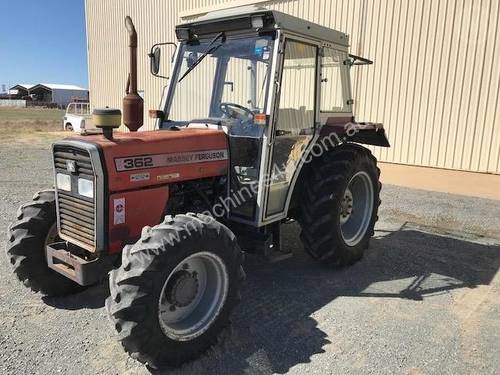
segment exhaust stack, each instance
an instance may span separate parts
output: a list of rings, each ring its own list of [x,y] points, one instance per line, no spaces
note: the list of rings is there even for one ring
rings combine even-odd
[[[131,18],[128,15],[125,19],[125,25],[129,34],[130,70],[127,82],[126,95],[123,99],[123,122],[128,129],[133,132],[137,131],[143,124],[143,99],[138,95],[137,88],[137,33]]]

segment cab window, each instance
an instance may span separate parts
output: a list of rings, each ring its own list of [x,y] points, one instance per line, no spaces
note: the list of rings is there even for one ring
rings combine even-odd
[[[350,96],[348,80],[348,66],[343,63],[348,57],[346,52],[341,51],[331,48],[324,48],[321,60],[321,92],[320,111],[328,113],[345,112],[351,112]]]

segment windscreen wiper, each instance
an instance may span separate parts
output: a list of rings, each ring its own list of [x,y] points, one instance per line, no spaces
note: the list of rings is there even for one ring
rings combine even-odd
[[[225,41],[225,36],[224,32],[221,32],[210,42],[205,51],[191,66],[180,78],[177,82],[181,82],[198,64],[209,54],[212,53],[222,45]],[[214,43],[222,37],[223,38],[222,43],[215,47],[213,47]]]

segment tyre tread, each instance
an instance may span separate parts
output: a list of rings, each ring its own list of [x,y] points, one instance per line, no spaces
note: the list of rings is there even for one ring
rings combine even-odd
[[[158,341],[158,334],[150,332],[159,329],[159,324],[152,322],[151,314],[155,312],[153,305],[158,302],[153,301],[154,277],[165,265],[167,256],[176,250],[176,243],[172,246],[164,239],[169,236],[173,236],[183,241],[187,231],[187,226],[191,225],[201,231],[200,235],[206,237],[207,241],[213,236],[222,237],[223,241],[234,249],[233,261],[237,262],[238,266],[234,296],[225,302],[228,306],[226,314],[218,318],[222,327],[229,325],[229,313],[236,306],[240,299],[239,285],[244,280],[245,276],[241,263],[243,256],[231,231],[224,225],[202,214],[187,213],[174,216],[166,216],[160,224],[142,231],[141,237],[136,244],[125,246],[122,255],[122,265],[109,273],[110,296],[106,301],[106,308],[118,334],[118,338],[125,351],[133,358],[154,368],[158,368],[168,365],[177,366],[207,349],[207,345],[201,345],[186,356],[181,353],[165,353]],[[217,341],[219,337],[215,336],[207,339],[211,345]],[[161,252],[165,252],[165,257],[155,256]],[[140,261],[146,253],[148,261]]]
[[[300,206],[299,222],[301,226],[301,232],[300,236],[306,252],[314,258],[324,263],[342,266],[350,265],[361,258],[364,250],[368,247],[369,239],[374,233],[374,224],[378,218],[377,214],[380,203],[379,194],[382,186],[379,180],[380,170],[377,166],[377,160],[369,150],[361,146],[349,143],[341,145],[326,153],[313,161],[306,172],[306,179],[307,183],[303,188],[304,192]],[[339,241],[334,234],[330,224],[334,222],[333,211],[332,207],[340,200],[343,193],[341,189],[347,182],[355,164],[364,164],[377,179],[375,187],[375,203],[373,219],[368,230],[368,238],[362,242],[359,251],[349,251]]]

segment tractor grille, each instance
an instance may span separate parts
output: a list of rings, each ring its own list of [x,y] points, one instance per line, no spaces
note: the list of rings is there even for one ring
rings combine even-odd
[[[94,174],[90,157],[88,151],[68,146],[55,146],[54,151],[54,160],[56,173],[62,173],[71,175],[71,192],[57,189],[58,202],[59,224],[60,233],[69,239],[76,240],[76,243],[89,250],[95,251],[95,203],[94,199],[85,197],[78,194],[78,178],[85,178],[94,180]],[[75,164],[75,173],[68,172],[68,162]]]

